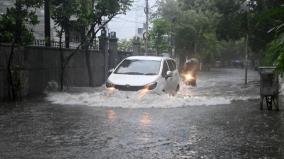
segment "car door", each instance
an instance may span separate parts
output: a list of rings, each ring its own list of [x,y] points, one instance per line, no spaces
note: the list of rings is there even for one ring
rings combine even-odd
[[[161,83],[163,86],[162,91],[169,92],[170,88],[170,81],[168,76],[167,78],[167,71],[169,71],[169,67],[166,61],[166,60],[163,61],[163,65],[162,68],[163,66],[161,77],[162,75]]]
[[[169,70],[170,71],[172,72],[172,76],[167,79],[168,80],[169,90],[171,91],[175,91],[176,89],[176,82],[174,81],[176,81],[175,77],[176,79],[176,75],[175,66],[173,64],[171,59],[167,59],[169,60],[166,60],[167,64],[168,64]]]
[[[170,62],[173,68],[173,82],[174,90],[177,90],[177,88],[179,84],[180,79],[179,78],[179,73],[177,69],[177,66],[175,60],[171,59]]]

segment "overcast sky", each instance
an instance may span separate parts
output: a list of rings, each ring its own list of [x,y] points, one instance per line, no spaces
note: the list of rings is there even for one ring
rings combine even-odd
[[[117,32],[117,37],[120,39],[131,38],[136,35],[137,31],[137,28],[141,28],[143,27],[143,23],[145,23],[146,19],[144,11],[145,4],[145,0],[134,0],[133,4],[130,11],[129,12],[128,10],[126,15],[120,15],[114,18],[109,24],[109,31],[113,31]],[[154,5],[157,0],[149,0],[149,8],[150,8]],[[149,11],[153,11],[154,10],[153,8]]]

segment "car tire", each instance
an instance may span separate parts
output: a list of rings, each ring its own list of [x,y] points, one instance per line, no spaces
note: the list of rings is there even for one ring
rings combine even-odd
[[[177,85],[176,92],[178,92],[180,88],[180,85]]]
[[[195,87],[196,85],[196,80],[192,81],[191,85]]]

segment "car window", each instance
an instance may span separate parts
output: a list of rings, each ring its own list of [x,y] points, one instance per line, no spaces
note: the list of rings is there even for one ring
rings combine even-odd
[[[168,66],[169,64],[170,71],[174,71],[176,69],[175,62],[172,60],[167,60]]]
[[[174,60],[170,60],[172,63],[174,70],[176,70],[176,62]]]
[[[140,75],[156,75],[159,73],[160,69],[161,61],[149,60],[139,60],[135,59],[129,60],[131,59],[127,59],[123,61],[115,71],[114,73],[119,74],[123,74]]]
[[[172,71],[174,70],[170,61],[171,60],[166,60],[167,63],[169,67],[169,70]]]
[[[166,62],[165,60],[163,64],[162,77],[166,77],[167,71],[169,71],[169,68],[167,63]]]

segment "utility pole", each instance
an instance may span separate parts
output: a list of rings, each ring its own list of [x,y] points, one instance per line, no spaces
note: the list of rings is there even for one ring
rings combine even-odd
[[[245,85],[247,85],[247,80],[248,82],[247,78],[248,74],[248,48],[249,32],[249,5],[247,2],[246,7],[246,24],[247,22],[246,26],[247,24],[246,28],[247,26],[246,33],[246,37],[245,41],[246,39],[245,54]]]
[[[145,10],[146,18],[146,27],[145,42],[145,54],[143,55],[147,55],[148,53],[148,33],[149,23],[148,25],[149,17],[149,5],[148,0],[146,0],[146,6]]]
[[[245,84],[247,84],[247,79],[248,65],[248,32],[246,35],[246,41],[245,56]]]
[[[44,25],[45,29],[44,27],[45,35],[45,46],[51,46],[50,39],[51,41],[50,36],[51,38],[50,34],[51,30],[50,29],[50,4],[49,0],[45,0],[44,3],[44,23],[45,21]]]
[[[171,56],[170,54],[171,57],[175,57],[175,40],[174,42],[175,39],[174,35],[175,33],[174,34],[175,30],[174,26],[175,28],[176,16],[174,16],[173,18],[172,16],[171,23],[171,36],[170,34],[171,38],[171,43],[170,41],[171,48],[170,52]]]
[[[244,12],[246,15],[246,29],[245,44],[245,63],[244,61],[245,69],[245,85],[247,84],[248,78],[247,80],[248,72],[248,49],[249,33],[249,17],[250,5],[250,1],[244,1],[242,4],[241,10],[242,8],[241,12]]]

